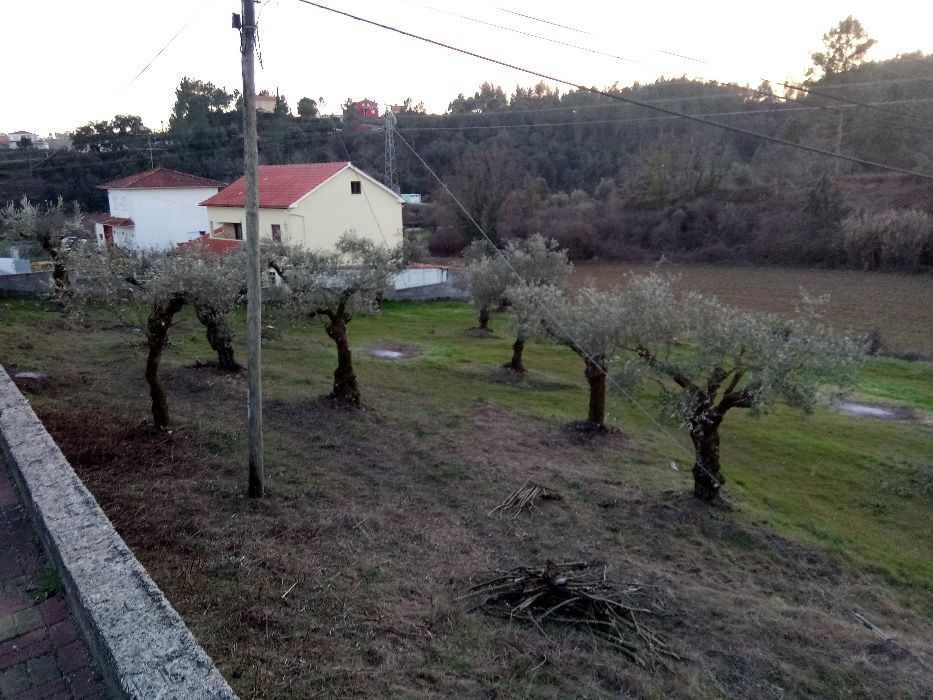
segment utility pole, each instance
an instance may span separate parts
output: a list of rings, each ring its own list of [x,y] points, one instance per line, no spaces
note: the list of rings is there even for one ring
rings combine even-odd
[[[247,406],[249,463],[248,468],[248,496],[254,498],[263,497],[263,456],[260,329],[261,325],[261,298],[258,217],[258,151],[255,97],[254,64],[256,28],[254,0],[242,0],[241,52],[242,56],[245,187],[245,233],[248,264],[247,277],[247,334],[248,356],[248,387]]]
[[[837,107],[837,120],[835,140],[835,152],[838,156],[841,152],[843,137],[844,117],[844,113],[842,109]],[[839,174],[841,161],[837,159],[834,166],[834,170],[835,174]]]
[[[395,139],[395,130],[397,121],[396,116],[391,107],[387,106],[386,112],[384,117],[385,123],[384,127],[385,133],[384,164],[385,171],[384,178],[384,184],[397,194],[401,191],[398,181],[396,166]]]

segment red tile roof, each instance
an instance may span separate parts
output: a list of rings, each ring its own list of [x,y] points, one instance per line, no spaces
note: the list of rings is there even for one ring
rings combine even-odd
[[[219,256],[241,245],[243,241],[231,239],[214,238],[208,235],[203,235],[198,238],[177,244],[175,251],[186,253],[199,254],[203,257],[208,257]]]
[[[134,226],[134,222],[132,218],[118,217],[107,215],[100,219],[95,219],[95,223],[99,223],[105,225],[123,227],[130,227]]]
[[[109,182],[98,187],[102,189],[150,189],[223,187],[224,183],[190,174],[167,169],[160,167],[150,170]]]
[[[348,162],[328,162],[322,163],[283,165],[266,165],[258,167],[259,193],[259,206],[263,208],[288,208],[304,196],[348,166]],[[202,202],[202,206],[235,207],[244,207],[245,193],[245,178],[241,177],[223,190]]]

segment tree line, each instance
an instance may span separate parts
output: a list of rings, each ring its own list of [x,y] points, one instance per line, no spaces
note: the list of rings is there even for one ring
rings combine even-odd
[[[473,95],[457,95],[444,114],[428,114],[409,97],[397,116],[399,134],[431,164],[493,240],[521,239],[537,232],[560,242],[574,259],[648,260],[660,257],[684,261],[820,265],[915,271],[933,268],[933,233],[928,223],[933,192],[930,181],[888,173],[650,111],[611,98],[635,99],[792,142],[932,175],[933,58],[919,52],[876,63],[865,60],[874,41],[851,16],[824,34],[824,50],[813,54],[811,77],[803,84],[744,86],[686,78],[660,78],[652,84],[605,87],[603,95],[578,89],[562,92],[542,83],[510,92],[486,81]],[[9,151],[0,155],[0,204],[28,195],[32,200],[76,200],[86,212],[107,208],[100,183],[159,165],[229,182],[242,174],[240,95],[188,76],[179,83],[167,130],[155,132],[130,114],[76,128],[73,150],[48,154]],[[260,163],[285,163],[348,159],[377,177],[383,172],[383,132],[360,129],[351,113],[343,121],[320,116],[320,100],[303,97],[294,116],[284,95],[278,96],[274,112],[258,115]],[[456,254],[480,235],[406,147],[399,143],[397,170],[403,190],[425,194],[433,203],[420,216],[430,233],[431,250],[440,255]],[[867,226],[875,226],[870,236],[857,232]]]

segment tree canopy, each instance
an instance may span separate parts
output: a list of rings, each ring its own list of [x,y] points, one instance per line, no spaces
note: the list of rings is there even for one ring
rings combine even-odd
[[[874,39],[870,38],[858,20],[849,15],[823,35],[824,51],[813,53],[811,59],[815,68],[820,70],[822,75],[829,77],[851,70],[863,61],[868,50],[878,42]],[[810,69],[809,74],[813,74],[814,69]]]

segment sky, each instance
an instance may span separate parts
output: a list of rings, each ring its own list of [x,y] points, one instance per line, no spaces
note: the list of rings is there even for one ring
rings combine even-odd
[[[933,4],[914,0],[757,3],[738,1],[621,3],[596,1],[506,0],[418,0],[320,0],[327,5],[479,53],[585,85],[628,85],[677,76],[759,85],[764,78],[774,82],[803,79],[812,52],[822,50],[822,34],[851,13],[879,43],[867,55],[875,61],[918,50],[933,54]],[[128,0],[31,0],[4,5],[4,27],[24,30],[5,32],[0,51],[6,86],[0,110],[0,131],[28,130],[43,135],[124,114],[138,114],[151,129],[166,127],[181,77],[207,80],[230,91],[241,87],[239,37],[231,25],[231,13],[240,11],[239,0],[163,0],[157,4]],[[257,5],[262,66],[257,65],[256,88],[285,94],[293,110],[300,97],[324,98],[323,113],[336,113],[347,98],[370,98],[382,104],[397,104],[409,96],[432,112],[443,112],[458,93],[472,94],[484,80],[503,86],[506,92],[538,82],[538,78],[353,21],[293,0],[265,0]],[[590,52],[489,26],[498,25],[587,48]],[[520,16],[529,14],[553,25]]]

